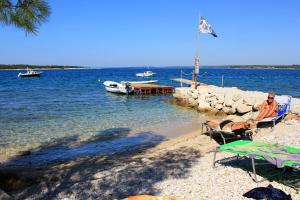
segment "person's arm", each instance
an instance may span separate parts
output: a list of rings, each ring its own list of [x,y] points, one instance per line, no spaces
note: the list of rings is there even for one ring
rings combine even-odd
[[[260,104],[255,107],[257,110],[261,110],[265,107],[266,101],[264,101],[264,102]]]
[[[267,103],[265,100],[264,102],[261,106],[260,112],[258,116],[256,118],[257,121],[259,121],[263,119],[267,116],[268,112],[269,112],[267,108],[266,110],[267,104]]]

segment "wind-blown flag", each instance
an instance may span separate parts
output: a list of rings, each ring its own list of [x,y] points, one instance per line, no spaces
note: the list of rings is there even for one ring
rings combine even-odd
[[[199,28],[199,32],[204,33],[208,33],[215,37],[217,37],[217,36],[213,29],[212,30],[212,26],[207,22],[209,21],[205,20],[202,16],[200,21]]]

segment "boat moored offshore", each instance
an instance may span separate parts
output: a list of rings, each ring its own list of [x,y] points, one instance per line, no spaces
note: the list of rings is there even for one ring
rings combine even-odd
[[[151,71],[146,71],[142,73],[136,73],[136,76],[141,77],[148,77],[153,76],[157,73],[155,73]]]
[[[21,73],[21,71],[18,75],[18,77],[36,77],[41,75],[43,73],[41,72],[35,71],[27,67],[27,69],[26,73]]]

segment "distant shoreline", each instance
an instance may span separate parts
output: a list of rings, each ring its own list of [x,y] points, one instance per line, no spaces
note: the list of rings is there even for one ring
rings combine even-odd
[[[31,69],[38,70],[81,70],[90,69],[94,69],[92,68],[87,68],[81,67],[83,68],[33,68]],[[1,70],[13,70],[17,71],[22,70],[26,70],[26,68],[15,68],[11,69],[0,69]]]
[[[28,68],[36,70],[46,70],[67,69],[89,69],[90,67],[77,66],[73,65],[37,65],[19,64],[0,64],[0,70],[26,70]]]
[[[0,64],[0,70],[26,70],[27,67],[36,70],[65,70],[86,69],[107,69],[128,68],[141,68],[143,69],[147,67],[125,67],[127,66],[121,67],[98,67],[100,68],[92,67],[88,67],[70,66],[66,66],[52,65],[44,66],[22,65],[24,64],[18,65],[6,65]],[[276,65],[272,66],[268,65],[252,65],[254,66],[248,65],[221,65],[219,66],[200,66],[200,69],[257,69],[284,70],[300,70],[300,65],[284,65],[280,66]],[[157,67],[152,65],[151,69],[166,69],[170,68],[187,69],[192,69],[195,67],[191,66],[161,66]]]

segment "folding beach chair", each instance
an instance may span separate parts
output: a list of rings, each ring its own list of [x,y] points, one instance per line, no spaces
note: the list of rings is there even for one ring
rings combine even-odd
[[[218,135],[222,138],[223,142],[223,144],[226,144],[226,141],[231,141],[244,139],[247,140],[252,140],[252,136],[253,130],[239,130],[235,132],[236,131],[225,131],[220,129],[220,127],[213,127],[209,125],[206,123],[202,123],[202,133],[204,133],[204,127],[206,127],[206,131],[209,135],[212,140],[213,136],[214,135]]]
[[[258,122],[258,124],[263,123],[271,123],[272,121],[272,127],[273,129],[275,125],[278,120],[280,120],[289,112],[291,104],[291,96],[281,96],[277,97],[276,95],[275,99],[278,104],[278,115],[275,117],[271,117],[263,119]]]
[[[255,182],[261,182],[265,180],[265,179],[258,181],[256,174],[256,165],[266,164],[264,163],[256,163],[255,160],[262,160],[267,161],[267,164],[271,164],[284,170],[280,173],[274,174],[268,178],[278,175],[284,172],[287,167],[294,168],[292,169],[300,170],[300,148],[293,147],[289,146],[282,146],[275,144],[271,144],[266,142],[258,141],[241,140],[222,145],[217,148],[214,154],[213,167],[215,167],[216,159],[216,154],[221,151],[226,152],[237,154],[238,159],[240,155],[251,159],[252,168]]]

